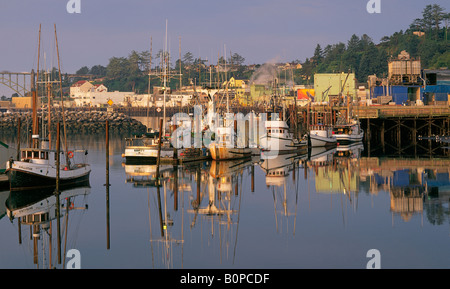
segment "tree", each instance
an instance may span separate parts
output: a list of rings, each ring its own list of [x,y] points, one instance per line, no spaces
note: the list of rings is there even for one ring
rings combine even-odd
[[[444,8],[436,4],[433,4],[431,8],[431,16],[436,32],[439,31],[439,26],[440,24],[444,19],[446,15],[446,13],[444,13]]]
[[[106,76],[111,79],[121,78],[125,78],[129,76],[129,72],[128,68],[130,67],[130,64],[127,58],[121,57],[114,57],[110,58],[109,63],[106,68]]]
[[[192,64],[194,60],[194,57],[192,53],[190,52],[186,52],[183,57],[182,60],[183,64],[187,66],[193,65]]]
[[[236,53],[233,53],[231,57],[231,61],[234,65],[238,66],[242,66],[243,62],[244,64],[245,58],[240,55]]]
[[[85,75],[85,74],[89,74],[89,68],[86,66],[81,67],[77,72],[76,70],[76,74]]]
[[[314,52],[313,59],[315,65],[319,65],[322,61],[323,57],[323,52],[321,48],[320,44],[317,44],[317,45]]]
[[[105,67],[101,65],[95,65],[90,69],[89,73],[93,75],[101,77],[106,76],[106,67]]]

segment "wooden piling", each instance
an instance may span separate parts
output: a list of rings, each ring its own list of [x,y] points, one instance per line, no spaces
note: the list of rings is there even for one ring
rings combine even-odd
[[[19,116],[18,121],[18,125],[17,142],[17,153],[16,158],[19,162],[20,160],[20,144],[21,128],[21,119]]]
[[[107,119],[105,130],[106,134],[105,138],[106,154],[105,158],[106,160],[106,181],[105,185],[106,189],[106,220],[107,224],[106,228],[107,246],[106,246],[108,251],[110,248],[110,201],[109,194],[110,194],[109,190],[110,186],[109,175],[109,146],[110,148],[109,141],[109,122]]]
[[[56,212],[57,216],[57,244],[58,264],[61,264],[61,234],[60,213],[60,193],[59,189],[60,173],[60,124],[58,121],[57,125],[57,129],[56,150],[56,188],[55,192],[56,198],[56,204],[57,208]]]
[[[159,174],[160,160],[161,146],[161,142],[163,130],[163,119],[160,119],[159,131],[159,135],[158,140],[159,138],[158,145],[157,162],[156,175],[156,179],[157,185],[159,188]]]

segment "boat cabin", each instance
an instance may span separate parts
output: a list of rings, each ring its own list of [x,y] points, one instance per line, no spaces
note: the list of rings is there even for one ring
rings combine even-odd
[[[289,128],[285,122],[283,121],[266,121],[265,126],[268,137],[269,136],[285,137],[286,138],[290,137]]]
[[[21,149],[21,161],[25,162],[40,163],[49,163],[49,160],[52,160],[56,161],[56,151],[47,149],[46,149],[25,148],[27,149]],[[63,154],[63,152],[60,153]]]

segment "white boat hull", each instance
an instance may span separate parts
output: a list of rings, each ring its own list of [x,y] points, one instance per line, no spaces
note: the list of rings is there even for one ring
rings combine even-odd
[[[337,139],[332,135],[328,135],[326,131],[311,131],[310,134],[310,139],[311,145],[312,147],[316,147],[329,146],[336,145]]]
[[[57,172],[56,167],[48,164],[40,164],[18,161],[14,161],[12,164],[8,161],[8,169],[7,171],[10,183],[10,190],[19,190],[31,188],[47,188],[56,186],[56,177]],[[70,185],[89,181],[89,177],[91,170],[90,164],[79,164],[69,170],[61,166],[59,173],[59,181],[61,186]]]
[[[270,151],[282,153],[290,153],[306,148],[307,144],[305,143],[301,143],[292,139],[290,139],[268,136],[266,135],[261,137],[260,142],[262,151]]]
[[[344,143],[355,142],[359,142],[363,140],[364,133],[362,132],[358,134],[339,134],[335,135],[335,137],[337,141],[338,144]]]

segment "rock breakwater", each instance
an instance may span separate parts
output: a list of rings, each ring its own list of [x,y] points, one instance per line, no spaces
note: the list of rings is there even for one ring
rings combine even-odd
[[[122,113],[99,111],[67,111],[65,114],[65,120],[68,133],[100,133],[105,131],[106,126],[106,122],[108,119],[110,132],[119,132],[142,133],[146,131],[146,127],[140,122]],[[0,113],[0,133],[16,133],[18,129],[19,117],[21,121],[21,131],[23,132],[30,131],[32,126],[32,112],[26,112]],[[56,125],[58,121],[63,125],[63,117],[61,112],[57,112],[51,114],[52,131],[56,131]],[[40,129],[42,126],[42,122],[44,122],[44,127],[47,127],[48,121],[48,116],[46,112],[38,112],[39,123]]]

